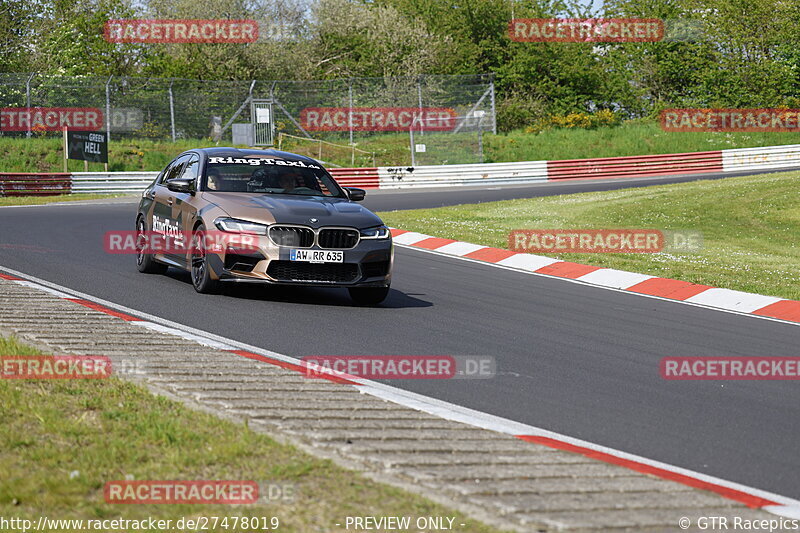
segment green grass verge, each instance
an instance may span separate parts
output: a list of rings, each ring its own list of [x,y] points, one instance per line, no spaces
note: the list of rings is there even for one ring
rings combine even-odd
[[[78,194],[50,196],[24,196],[0,197],[0,206],[33,205],[39,205],[62,202],[75,201],[105,199],[116,198],[123,195],[101,194],[95,194],[78,193]]]
[[[698,253],[674,254],[544,254],[567,261],[644,273],[714,286],[800,300],[800,197],[797,193],[800,182],[800,171],[639,188],[467,205],[421,210],[385,212],[379,215],[391,226],[437,236],[508,249],[508,234],[511,229],[645,228],[671,230],[693,230],[703,232],[704,248]]]
[[[174,143],[168,140],[124,139],[117,141],[112,139],[109,145],[109,171],[147,171],[160,170],[179,153],[192,148],[216,146],[214,142],[206,139],[180,140]],[[63,172],[63,140],[56,137],[0,138],[0,172]],[[75,160],[68,160],[68,172],[84,172],[84,162]],[[103,171],[103,163],[88,163],[89,171],[94,172]]]
[[[456,516],[455,524],[466,523],[465,531],[486,532],[497,531],[419,496],[368,480],[359,474],[336,466],[331,461],[318,459],[240,425],[189,409],[181,404],[150,393],[140,386],[113,378],[101,380],[0,380],[0,472],[0,517],[21,517],[35,521],[40,517],[98,519],[122,517],[128,519],[215,516],[280,517],[280,531],[330,531],[347,516]],[[293,487],[293,501],[272,501],[265,505],[125,505],[104,503],[103,488],[107,481],[125,479],[128,475],[137,480],[249,480]],[[0,338],[0,355],[36,355],[37,351],[12,338]]]
[[[591,130],[577,129],[555,129],[542,131],[538,134],[529,134],[519,131],[497,136],[487,135],[484,139],[487,162],[497,162],[543,160],[555,160],[677,153],[791,144],[800,143],[800,137],[793,133],[731,133],[665,132],[654,122],[629,121],[618,127]]]
[[[553,129],[534,134],[519,130],[499,135],[485,134],[483,140],[484,162],[498,162],[587,158],[689,152],[789,144],[798,143],[798,136],[792,133],[720,133],[664,132],[657,123],[650,121],[629,121],[617,127],[591,130],[575,129]],[[353,164],[351,150],[345,146],[334,146],[323,144],[321,153],[317,143],[285,137],[281,149],[321,159],[338,166],[373,166],[373,152],[375,166],[411,165],[408,133],[390,133],[369,136],[358,134],[356,147],[370,154],[356,153]],[[191,148],[217,146],[209,139],[180,140],[175,143],[167,140],[129,139],[111,140],[109,147],[110,171],[160,170],[180,152]],[[58,172],[63,170],[62,139],[53,137],[13,138],[0,138],[0,172]],[[417,164],[433,164],[479,162],[477,154],[477,135],[465,133],[450,135],[429,133],[415,138],[416,143],[426,144],[427,152],[418,154]],[[325,140],[344,145],[349,143],[348,134],[328,135]],[[83,161],[69,161],[69,171],[83,171]],[[89,163],[90,171],[102,171],[102,164]]]

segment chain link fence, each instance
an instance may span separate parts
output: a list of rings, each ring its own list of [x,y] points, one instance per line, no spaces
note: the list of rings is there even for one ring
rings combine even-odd
[[[494,87],[491,75],[358,78],[317,81],[268,80],[228,81],[118,77],[103,78],[43,75],[34,73],[0,74],[0,136],[35,136],[58,135],[64,123],[72,127],[107,130],[112,141],[122,138],[177,139],[211,139],[222,144],[274,145],[280,133],[356,146],[379,154],[403,147],[406,157],[419,154],[426,163],[471,163],[482,157],[479,145],[483,131],[496,132]],[[414,144],[430,144],[432,151],[413,153]]]
[[[471,115],[456,117],[456,128],[451,131],[440,132],[436,131],[428,132],[415,128],[409,129],[409,146],[412,166],[423,165],[484,163],[483,140],[484,127],[483,122],[485,116],[478,111],[478,116]]]

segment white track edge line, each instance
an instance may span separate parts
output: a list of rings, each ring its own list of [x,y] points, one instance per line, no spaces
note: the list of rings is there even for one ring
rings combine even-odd
[[[529,435],[547,437],[619,458],[633,461],[716,485],[777,502],[781,506],[767,506],[760,509],[780,515],[783,507],[792,508],[800,507],[800,501],[770,492],[632,454],[540,428],[500,417],[376,382],[359,378],[358,390],[373,396],[450,420],[512,436]],[[301,360],[275,352],[250,345],[165,319],[56,284],[0,265],[0,270],[41,285],[44,291],[49,293],[48,288],[78,297],[138,317],[203,338],[209,339],[247,351],[295,364],[302,364]]]

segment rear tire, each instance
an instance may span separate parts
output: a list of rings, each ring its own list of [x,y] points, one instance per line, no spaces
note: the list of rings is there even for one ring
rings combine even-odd
[[[137,260],[137,268],[139,272],[151,274],[163,274],[167,271],[168,266],[153,259],[152,254],[144,253],[144,246],[147,241],[146,225],[143,218],[139,218],[137,222],[136,240]]]
[[[388,295],[390,288],[388,287],[353,287],[348,289],[351,299],[356,303],[360,305],[377,305],[384,301]]]
[[[191,277],[194,288],[198,293],[205,294],[213,294],[219,292],[220,286],[220,282],[211,278],[211,272],[205,248],[205,227],[200,224],[193,233],[192,238],[191,273]]]

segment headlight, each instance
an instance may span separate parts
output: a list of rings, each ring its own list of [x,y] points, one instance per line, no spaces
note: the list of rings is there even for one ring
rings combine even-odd
[[[389,228],[384,225],[380,225],[382,226],[378,226],[360,230],[361,239],[388,239],[391,235]]]
[[[266,225],[230,218],[217,218],[214,222],[218,229],[228,232],[237,233],[243,233],[263,235],[267,235],[267,227]]]

